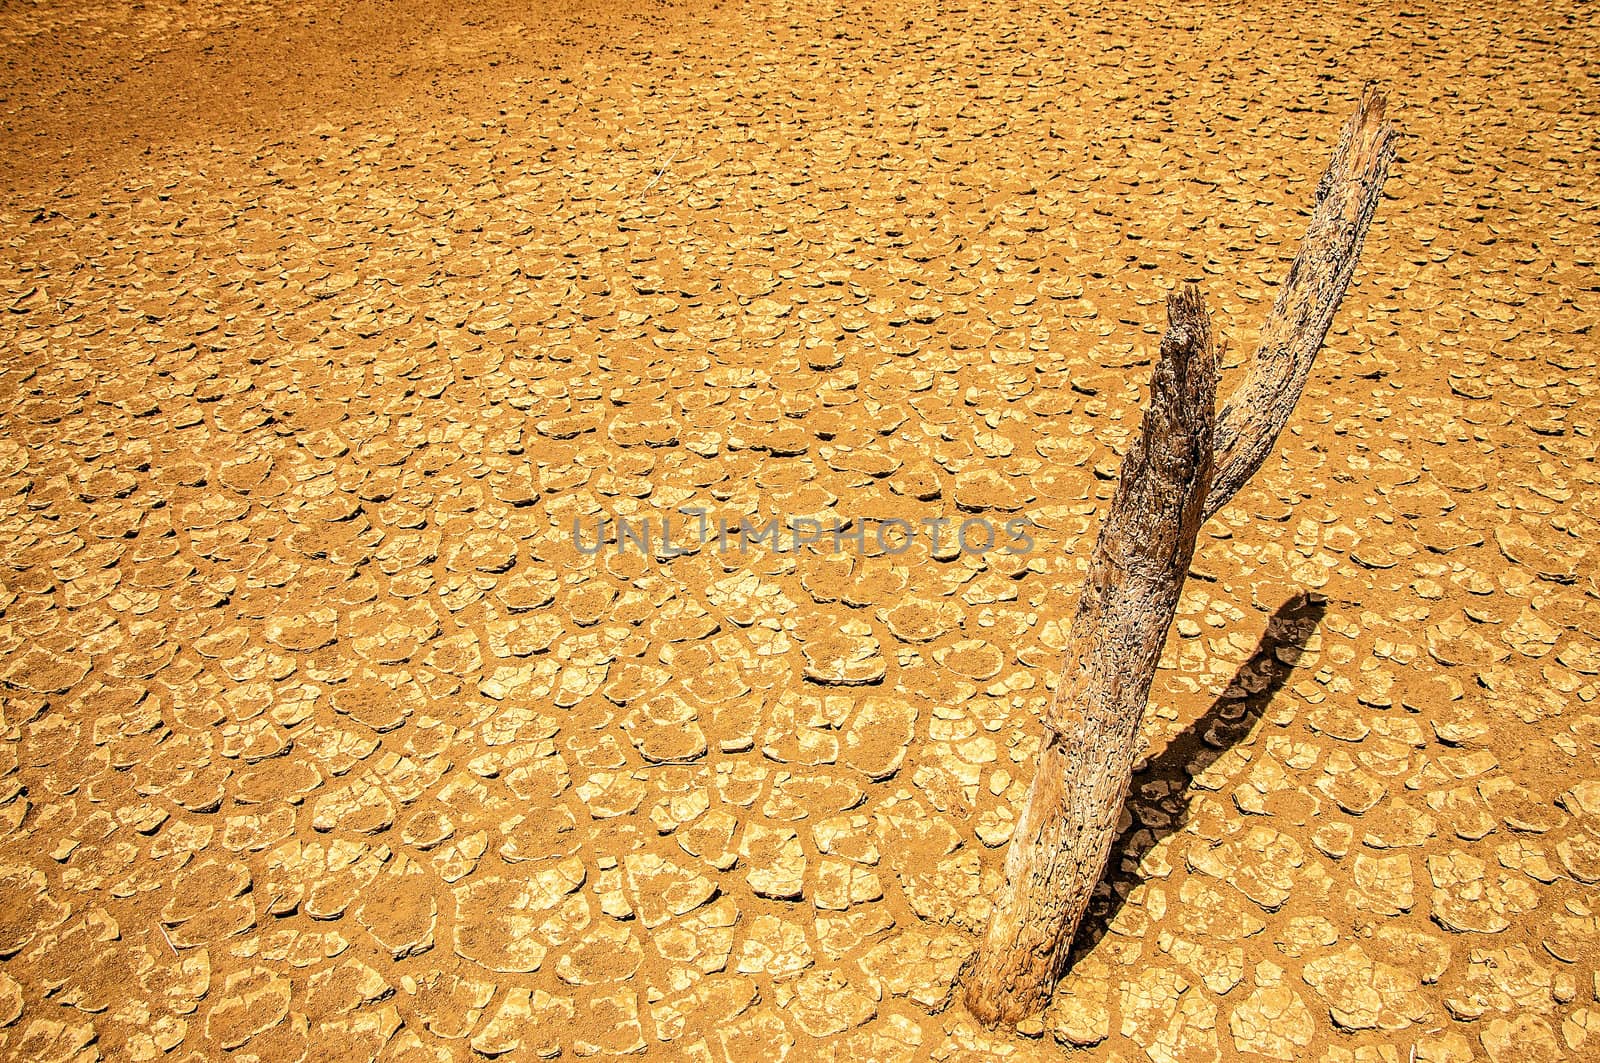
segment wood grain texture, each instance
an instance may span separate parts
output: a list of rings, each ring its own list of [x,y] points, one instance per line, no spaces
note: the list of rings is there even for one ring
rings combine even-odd
[[[1384,120],[1386,97],[1369,85],[1361,96],[1356,112],[1346,121],[1332,159],[1320,180],[1308,229],[1260,333],[1260,342],[1245,379],[1225,402],[1217,420],[1215,475],[1204,507],[1207,520],[1223,507],[1265,462],[1298,401],[1352,275],[1399,140],[1395,128]]]
[[[1131,770],[1139,721],[1191,559],[1211,478],[1217,369],[1215,344],[1200,293],[1192,286],[1168,298],[1169,322],[1152,382],[1150,403],[1135,443],[1124,460],[1111,509],[1099,533],[1071,629],[1067,660],[1049,713],[1039,762],[1007,855],[1005,891],[998,900],[980,958],[966,989],[967,1005],[983,1022],[1016,1021],[1043,1007],[1064,965],[1072,936],[1105,865]]]
[[[1306,235],[1261,333],[1261,343],[1245,379],[1218,413],[1215,407],[1218,349],[1200,293],[1191,286],[1168,298],[1168,327],[1153,376],[1149,408],[1121,470],[1118,487],[1097,539],[1070,633],[1057,693],[1044,721],[1045,733],[1036,769],[1007,854],[1004,884],[963,996],[969,1008],[983,1023],[1018,1022],[1043,1009],[1065,967],[1073,937],[1107,863],[1138,747],[1139,728],[1155,671],[1186,578],[1200,525],[1228,502],[1270,455],[1301,394],[1354,268],[1394,154],[1397,134],[1384,120],[1384,97],[1368,85],[1321,180]]]

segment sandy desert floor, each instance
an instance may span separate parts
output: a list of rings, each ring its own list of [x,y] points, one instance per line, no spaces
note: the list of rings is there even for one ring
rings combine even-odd
[[[989,5],[939,2],[508,4],[34,0],[0,7],[0,423],[0,1058],[40,1062],[531,1059],[641,1054],[655,1060],[1579,1061],[1600,1054],[1600,605],[1595,594],[1600,38],[1592,6],[1417,3]],[[978,1028],[951,991],[985,921],[1087,552],[1141,406],[1167,290],[1200,281],[1240,366],[1286,266],[1338,127],[1365,79],[1382,81],[1406,138],[1354,283],[1279,454],[1206,530],[1146,717],[1150,752],[1073,968],[1041,1023],[1012,1035]],[[691,506],[718,517],[1033,519],[1031,553],[863,549],[586,555],[570,539],[574,518],[667,516]]]

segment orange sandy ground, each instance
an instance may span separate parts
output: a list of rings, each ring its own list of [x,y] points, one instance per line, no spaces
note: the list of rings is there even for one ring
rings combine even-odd
[[[1585,4],[961,4],[483,5],[39,1],[1,9],[0,683],[0,1057],[19,1060],[429,1060],[630,1054],[700,1060],[1059,1060],[1075,1045],[1104,1060],[1538,1061],[1597,1057],[1600,827],[1595,425],[1597,23]],[[1140,407],[1166,290],[1199,280],[1240,363],[1287,264],[1338,125],[1367,77],[1384,82],[1407,137],[1354,284],[1278,456],[1206,531],[1146,721],[1151,755],[1074,967],[1042,1022],[1015,1036],[976,1029],[950,988],[985,921],[1085,556]],[[664,514],[694,504],[722,515],[1033,518],[1031,555],[717,554],[585,558],[568,541],[573,516]]]

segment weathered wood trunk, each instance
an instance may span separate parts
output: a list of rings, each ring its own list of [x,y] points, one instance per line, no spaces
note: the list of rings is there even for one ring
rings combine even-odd
[[[1267,458],[1296,403],[1352,273],[1395,149],[1395,130],[1383,121],[1384,98],[1369,87],[1342,133],[1336,153],[1320,184],[1309,229],[1261,334],[1261,344],[1245,380],[1217,415],[1215,404],[1218,353],[1200,293],[1191,286],[1168,299],[1169,322],[1152,379],[1150,402],[1137,439],[1124,460],[1116,491],[1093,551],[1031,785],[1007,853],[1004,884],[963,996],[970,1010],[984,1023],[1017,1022],[1043,1009],[1065,965],[1074,934],[1107,863],[1138,747],[1139,727],[1158,661],[1188,571],[1200,525],[1228,501]]]
[[[1049,715],[1034,777],[1006,858],[1007,887],[995,908],[981,960],[967,991],[968,1005],[983,1021],[1017,1020],[1042,1006],[1063,966],[1071,937],[1105,865],[1131,772],[1140,718],[1191,559],[1212,475],[1217,357],[1198,289],[1190,288],[1168,300],[1169,321],[1139,437],[1124,461],[1112,506],[1097,539],[1069,639],[1068,654]]]

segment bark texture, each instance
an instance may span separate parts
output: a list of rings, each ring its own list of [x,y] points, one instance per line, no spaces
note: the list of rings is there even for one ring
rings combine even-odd
[[[967,1005],[982,1022],[1017,1021],[1043,1007],[1064,965],[1074,932],[1106,862],[1132,766],[1140,717],[1192,555],[1212,475],[1217,368],[1209,321],[1198,290],[1190,287],[1168,299],[1169,320],[1139,436],[1123,462],[1111,509],[1099,533],[1069,636],[1067,656],[1049,713],[1036,770],[1006,857],[1006,888],[997,901],[983,948],[966,990]]]
[[[1032,781],[1006,856],[1004,885],[964,993],[966,1004],[980,1021],[1017,1023],[1044,1008],[1066,964],[1073,936],[1108,861],[1138,745],[1139,727],[1161,651],[1192,559],[1198,529],[1262,466],[1292,412],[1351,276],[1393,155],[1396,133],[1383,119],[1384,98],[1368,86],[1321,181],[1308,230],[1261,334],[1261,344],[1245,379],[1217,414],[1215,403],[1218,348],[1198,289],[1188,287],[1168,299],[1168,325],[1154,372],[1149,405],[1093,550]]]
[[[1260,333],[1259,344],[1246,377],[1226,401],[1218,417],[1215,475],[1204,509],[1207,520],[1222,508],[1266,461],[1297,402],[1353,273],[1399,139],[1393,126],[1384,120],[1385,97],[1368,85],[1354,114],[1346,121],[1332,159],[1319,183],[1308,229]]]

